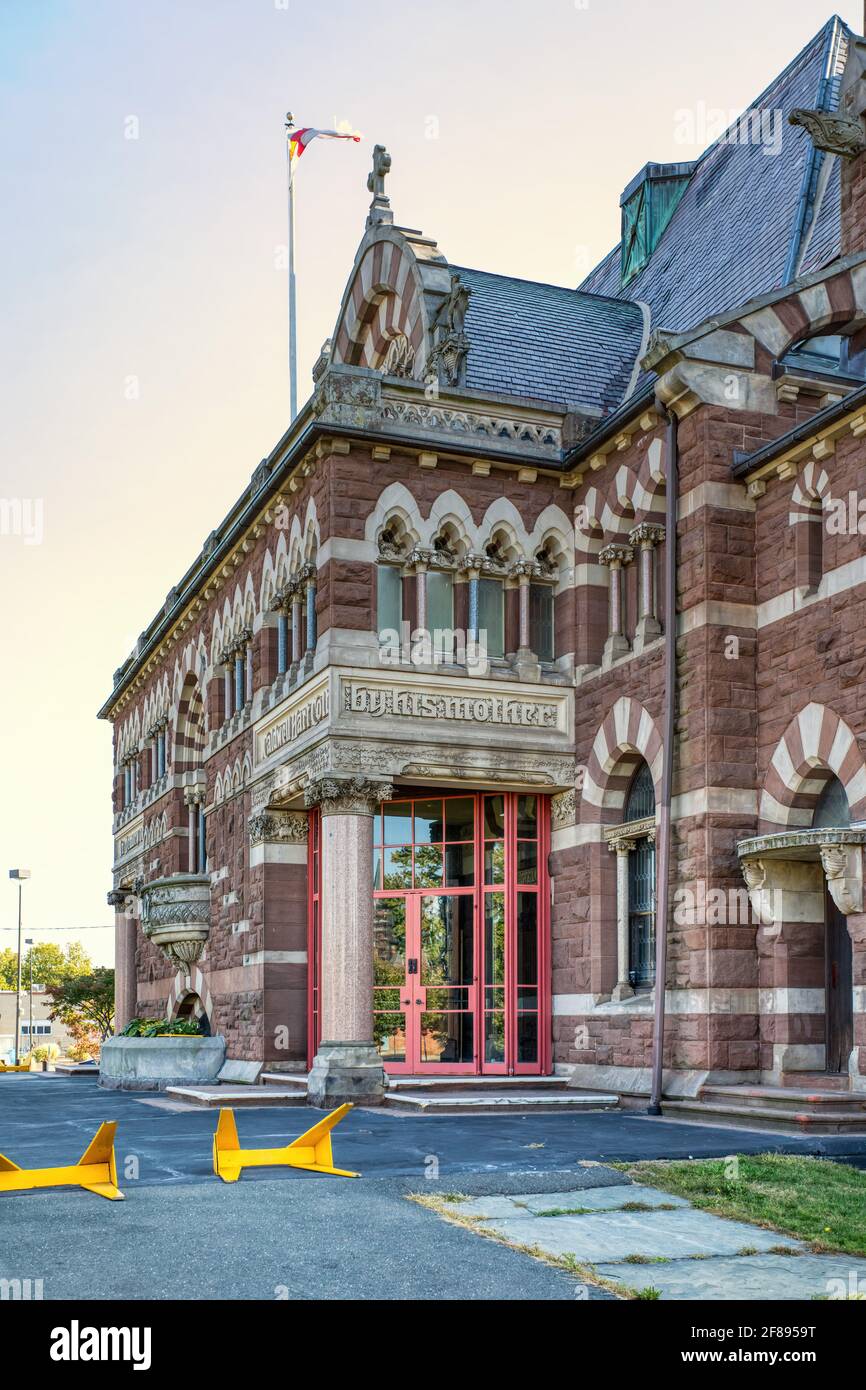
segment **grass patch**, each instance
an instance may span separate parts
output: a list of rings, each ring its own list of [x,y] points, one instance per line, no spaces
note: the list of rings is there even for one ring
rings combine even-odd
[[[652,1161],[628,1165],[626,1171],[636,1181],[688,1199],[695,1207],[721,1216],[745,1221],[809,1242],[815,1251],[866,1256],[866,1174],[852,1167],[816,1158],[769,1154],[737,1156],[734,1179],[728,1176],[733,1164],[730,1159],[662,1162]]]
[[[576,1207],[574,1208],[555,1208],[542,1210],[537,1212],[536,1216],[540,1218],[550,1218],[564,1216],[597,1214],[593,1208]]]
[[[631,1265],[636,1265],[665,1264],[670,1262],[667,1257],[656,1256],[652,1257],[637,1253],[625,1256],[622,1262]]]

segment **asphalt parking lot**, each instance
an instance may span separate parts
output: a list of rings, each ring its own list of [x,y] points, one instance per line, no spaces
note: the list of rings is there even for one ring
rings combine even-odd
[[[767,1151],[822,1154],[866,1164],[866,1139],[828,1138],[808,1140],[652,1120],[635,1112],[568,1115],[420,1117],[355,1110],[332,1133],[336,1165],[361,1172],[361,1181],[283,1170],[245,1171],[238,1183],[226,1186],[211,1171],[211,1142],[217,1113],[207,1110],[176,1111],[151,1098],[99,1090],[94,1080],[27,1075],[0,1077],[0,1152],[24,1168],[77,1162],[102,1120],[118,1120],[116,1154],[123,1204],[71,1189],[0,1195],[0,1279],[42,1279],[45,1299],[455,1299],[574,1300],[579,1296],[573,1276],[448,1223],[406,1199],[407,1192],[528,1193],[623,1183],[621,1174],[591,1164],[656,1157],[704,1157]],[[272,1147],[290,1142],[321,1113],[303,1108],[261,1107],[236,1112],[241,1146]],[[590,1298],[608,1297],[594,1288]]]

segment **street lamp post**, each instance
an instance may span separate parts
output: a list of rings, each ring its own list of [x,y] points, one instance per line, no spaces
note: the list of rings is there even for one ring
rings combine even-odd
[[[29,965],[29,1030],[28,1037],[31,1056],[32,1054],[34,1045],[33,1018],[33,947],[34,942],[32,938],[25,938],[24,943],[30,948],[28,953]]]
[[[20,1061],[20,999],[22,979],[22,962],[21,958],[22,936],[22,896],[23,882],[31,877],[30,869],[11,869],[9,873],[9,878],[18,882],[18,921],[17,944],[17,979],[16,1000],[15,1049],[14,1060],[16,1067]]]

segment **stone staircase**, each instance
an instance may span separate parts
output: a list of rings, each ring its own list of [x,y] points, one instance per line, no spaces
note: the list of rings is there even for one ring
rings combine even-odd
[[[383,1108],[404,1113],[452,1115],[461,1114],[544,1113],[570,1113],[589,1110],[608,1110],[618,1107],[620,1099],[614,1094],[580,1092],[569,1088],[561,1077],[502,1076],[480,1076],[395,1077],[391,1076]]]
[[[673,1118],[728,1127],[810,1135],[866,1135],[866,1094],[850,1092],[847,1077],[800,1073],[793,1084],[793,1075],[785,1076],[786,1085],[777,1087],[760,1085],[704,1086],[695,1099],[665,1100],[662,1105],[663,1115]]]
[[[615,1094],[581,1092],[569,1089],[562,1078],[511,1076],[479,1077],[439,1076],[435,1077],[390,1077],[383,1108],[403,1114],[437,1114],[570,1113],[589,1110],[611,1110],[620,1104]],[[264,1072],[255,1085],[176,1086],[165,1091],[166,1099],[207,1107],[276,1106],[298,1106],[306,1104],[307,1076],[302,1074]]]

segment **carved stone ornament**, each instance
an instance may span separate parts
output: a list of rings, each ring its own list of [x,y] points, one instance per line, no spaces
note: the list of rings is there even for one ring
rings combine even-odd
[[[313,781],[305,789],[304,798],[306,807],[319,806],[323,816],[334,815],[352,815],[371,816],[375,814],[381,802],[391,800],[394,790],[390,783],[376,781],[360,776],[345,778],[323,777]]]
[[[577,816],[577,792],[573,789],[554,796],[551,801],[551,829],[555,831],[575,824]]]
[[[440,385],[453,387],[463,384],[465,377],[465,365],[470,346],[470,341],[465,331],[465,320],[472,289],[461,282],[459,274],[452,272],[450,290],[438,309],[431,325],[434,341],[428,360],[429,372],[437,374]]]
[[[799,108],[793,110],[789,118],[789,124],[803,127],[809,135],[815,148],[848,159],[854,159],[866,149],[866,131],[862,120],[822,110]]]
[[[144,885],[141,890],[142,915],[141,922],[143,933],[159,947],[170,961],[185,971],[201,957],[210,932],[211,894],[209,877],[205,875],[178,874],[168,878],[158,879]]]
[[[367,221],[367,227],[384,223],[393,223],[393,215],[389,199],[385,192],[385,180],[391,169],[392,161],[390,154],[384,146],[377,144],[373,152],[373,166],[367,181],[367,189],[373,196]]]
[[[254,814],[248,821],[248,828],[251,845],[270,843],[305,844],[308,836],[308,816],[304,814],[271,810]]]
[[[618,567],[630,563],[634,557],[633,547],[621,544],[611,543],[604,547],[598,554],[599,563],[606,566]]]
[[[399,333],[391,340],[382,365],[382,371],[384,375],[406,379],[412,379],[414,371],[415,359],[415,350],[405,334]]]
[[[839,911],[847,916],[860,913],[863,909],[862,852],[858,846],[849,847],[836,844],[820,846],[820,856],[830,894]]]

